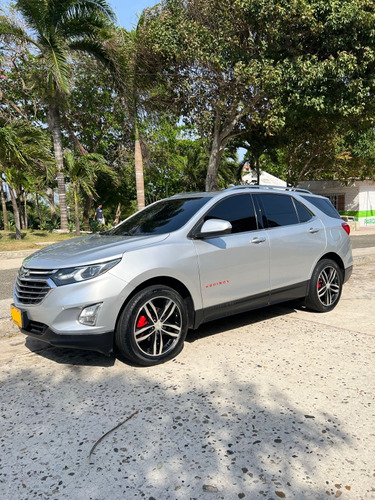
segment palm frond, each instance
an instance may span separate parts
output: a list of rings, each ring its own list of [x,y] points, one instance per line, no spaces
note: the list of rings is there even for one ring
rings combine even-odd
[[[104,46],[102,40],[92,37],[84,37],[86,38],[69,43],[69,49],[89,54],[93,56],[105,65],[108,65],[112,62],[108,55],[108,52]]]
[[[40,42],[43,47],[43,56],[49,71],[53,77],[52,80],[56,85],[57,89],[62,93],[68,94],[70,89],[70,72],[65,42],[54,34],[50,34],[49,38],[44,37],[40,37]]]
[[[109,22],[116,23],[116,16],[114,12],[107,1],[103,0],[71,0],[69,6],[65,12],[65,16],[61,16],[62,20],[71,20],[75,18],[94,18],[98,20],[106,20]],[[59,3],[59,0],[56,0],[56,3]]]
[[[83,156],[77,156],[73,151],[66,150],[64,153],[64,160],[66,171],[71,183],[81,191],[93,196],[97,196],[95,185],[98,179],[99,174],[104,174],[109,176],[111,182],[115,184],[118,182],[117,173],[107,165],[105,159],[102,155],[95,153],[88,154]]]
[[[28,164],[22,147],[22,143],[14,129],[10,125],[0,128],[0,161],[2,165],[7,165],[18,164],[25,168]]]
[[[11,124],[0,127],[0,163],[8,168],[12,167],[16,167],[24,176],[26,172],[32,172],[35,177],[35,171],[42,172],[43,176],[53,169],[54,161],[51,151],[51,146],[50,139],[46,132],[33,126],[28,121],[19,120]]]
[[[25,41],[37,45],[34,39],[29,36],[28,33],[15,23],[10,20],[5,16],[0,16],[0,38],[4,40],[4,41],[8,43],[14,41]]]
[[[16,8],[22,15],[29,27],[38,33],[45,33],[48,29],[48,0],[16,0],[15,5]]]

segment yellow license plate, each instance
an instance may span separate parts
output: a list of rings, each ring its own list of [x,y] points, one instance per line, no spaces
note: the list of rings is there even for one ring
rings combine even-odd
[[[12,305],[11,306],[11,317],[14,323],[18,325],[21,329],[22,327],[22,312],[16,307]]]

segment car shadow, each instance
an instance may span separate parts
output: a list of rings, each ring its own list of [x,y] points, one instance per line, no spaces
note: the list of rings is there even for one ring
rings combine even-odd
[[[226,317],[203,324],[196,330],[189,330],[186,340],[189,343],[222,333],[228,330],[249,326],[256,323],[292,313],[297,310],[306,310],[303,305],[303,301],[292,301],[285,303],[279,304]],[[91,366],[112,367],[117,360],[129,366],[143,368],[136,364],[125,358],[115,349],[113,353],[109,356],[93,351],[69,348],[61,348],[49,345],[32,337],[27,337],[25,345],[32,353],[37,354],[45,358],[61,364],[77,366]]]
[[[37,354],[45,358],[61,364],[80,366],[87,366],[110,367],[114,365],[116,358],[113,354],[109,356],[105,356],[104,354],[92,351],[76,349],[54,347],[39,340],[32,337],[26,337],[25,345],[32,353]]]
[[[249,326],[266,320],[270,320],[274,318],[295,312],[297,310],[306,310],[304,306],[303,300],[296,300],[287,302],[241,313],[225,317],[202,324],[197,330],[190,330],[185,341],[192,343],[203,338],[222,333],[228,330]]]

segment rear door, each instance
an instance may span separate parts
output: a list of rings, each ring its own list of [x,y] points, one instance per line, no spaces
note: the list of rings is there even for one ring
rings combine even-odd
[[[253,196],[259,204],[263,223],[266,228],[270,246],[270,290],[275,291],[287,287],[297,288],[300,284],[302,288],[309,278],[317,260],[323,255],[327,244],[325,228],[321,220],[317,217],[301,203],[290,195],[282,193],[259,193]]]
[[[220,219],[228,221],[232,224],[232,234],[201,240],[194,240],[198,261],[201,284],[203,307],[208,308],[259,295],[264,302],[264,296],[268,297],[269,289],[269,243],[266,231],[259,226],[251,195],[247,194],[236,194],[221,200],[204,216],[203,222],[209,219]]]

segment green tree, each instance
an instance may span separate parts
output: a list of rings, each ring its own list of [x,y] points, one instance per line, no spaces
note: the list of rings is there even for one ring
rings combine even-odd
[[[145,108],[144,103],[155,83],[152,75],[148,75],[145,68],[145,54],[141,46],[141,42],[138,36],[138,29],[129,32],[123,28],[119,28],[114,33],[112,41],[107,48],[110,61],[109,67],[114,79],[123,106],[126,111],[132,127],[132,134],[134,142],[134,161],[137,204],[138,210],[144,208],[145,204],[145,193],[143,164],[142,141],[141,135],[142,127],[142,114],[145,115]]]
[[[122,99],[113,83],[113,78],[108,70],[103,68],[102,64],[91,57],[83,54],[75,54],[74,59],[75,69],[69,103],[64,116],[64,126],[67,131],[77,153],[84,155],[91,153],[97,153],[103,155],[107,164],[115,171],[119,181],[124,178],[123,152],[124,148],[131,148],[133,143],[131,139],[132,127],[127,112],[122,103]],[[129,198],[121,187],[121,183],[108,182],[108,177],[99,175],[96,182],[95,189],[100,198],[105,197],[105,205],[107,209],[125,202]],[[89,218],[94,197],[90,194],[83,193],[84,200],[83,213],[83,229],[89,229]],[[109,196],[104,196],[107,189],[111,191]]]
[[[293,134],[289,129],[289,135],[286,142],[279,148],[278,153],[279,164],[283,166],[284,174],[284,178],[288,185],[296,186],[303,180],[315,178],[345,178],[345,166],[350,156],[348,149],[342,136],[332,128],[329,122],[320,121],[320,126],[317,128],[308,128],[306,127],[295,129]]]
[[[17,202],[17,192],[20,199],[20,186],[26,187],[32,185],[34,176],[37,176],[37,172],[45,176],[47,170],[52,164],[52,158],[50,152],[50,143],[49,138],[44,131],[34,127],[25,121],[17,121],[9,124],[5,122],[0,124],[0,172],[7,183],[12,203],[16,229],[16,239],[21,239],[21,228],[20,211]]]
[[[205,177],[209,156],[204,147],[203,141],[195,136],[197,131],[175,123],[171,117],[160,116],[147,125],[142,134],[147,138],[145,150],[145,166],[146,198],[149,202],[181,192],[196,191],[205,191]],[[218,188],[224,188],[235,182],[238,167],[235,149],[227,148],[222,157],[219,170],[218,183]]]
[[[345,143],[350,153],[350,157],[346,163],[345,179],[351,178],[368,179],[375,179],[375,129],[373,128],[364,131],[351,129],[345,137]]]
[[[116,182],[116,176],[112,169],[107,166],[102,155],[94,153],[83,155],[76,155],[71,151],[65,151],[64,157],[66,168],[74,198],[75,214],[75,230],[77,235],[80,235],[79,199],[82,192],[93,197],[97,195],[95,188],[95,184],[99,174],[106,174],[111,178],[112,182]]]
[[[62,230],[68,230],[68,222],[66,204],[65,182],[63,170],[63,151],[61,125],[61,109],[70,91],[71,73],[69,62],[69,53],[76,50],[94,54],[98,57],[105,58],[103,42],[108,36],[106,31],[110,22],[114,20],[113,12],[105,0],[16,0],[14,4],[15,8],[22,16],[26,29],[4,16],[0,16],[0,34],[6,39],[26,42],[36,50],[43,62],[44,72],[38,76],[48,107],[48,123],[53,139],[54,151],[57,168],[57,179]]]
[[[206,190],[216,188],[220,159],[231,138],[241,135],[247,123],[253,128],[264,127],[267,134],[278,134],[287,123],[296,123],[303,115],[308,116],[313,112],[333,121],[365,120],[373,114],[375,89],[374,69],[375,59],[374,38],[375,16],[371,0],[347,0],[341,1],[303,0],[292,2],[285,0],[235,0],[231,3],[224,0],[164,0],[161,4],[144,12],[141,28],[142,42],[154,56],[156,73],[169,85],[170,95],[186,120],[196,124],[210,154],[206,179]]]

